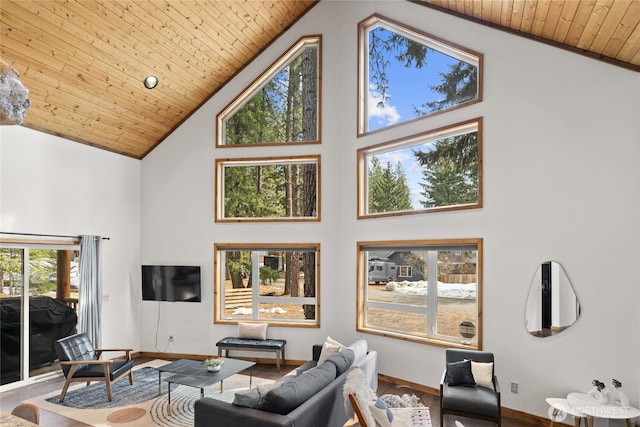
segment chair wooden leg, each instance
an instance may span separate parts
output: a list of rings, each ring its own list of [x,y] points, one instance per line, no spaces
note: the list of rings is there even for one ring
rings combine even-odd
[[[61,403],[63,402],[67,391],[70,384],[70,381],[66,380],[60,395],[59,398],[59,402]]]
[[[61,403],[65,400],[64,399],[72,378],[76,371],[77,367],[76,365],[72,365],[70,368],[69,372],[67,374],[63,388],[61,394],[59,398],[59,402]]]
[[[111,403],[112,399],[112,395],[111,382],[108,377],[105,380],[106,388],[108,399]]]
[[[132,370],[130,370],[128,375],[129,377],[129,379],[130,385],[134,385],[132,384],[134,383]]]
[[[112,401],[112,395],[111,384],[110,371],[109,367],[106,363],[103,367],[104,369],[104,376],[106,387],[107,395],[110,402]]]

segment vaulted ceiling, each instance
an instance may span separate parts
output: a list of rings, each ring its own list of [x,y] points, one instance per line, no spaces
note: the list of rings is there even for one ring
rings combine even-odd
[[[32,104],[25,119],[24,126],[139,159],[146,155],[274,40],[317,3],[313,0],[200,0],[196,1],[104,0],[1,0],[0,5],[0,57],[21,74],[20,79],[29,90]],[[640,72],[640,0],[410,0],[416,3],[499,29],[564,48]],[[156,89],[148,90],[143,85],[144,76],[157,75],[160,82]]]

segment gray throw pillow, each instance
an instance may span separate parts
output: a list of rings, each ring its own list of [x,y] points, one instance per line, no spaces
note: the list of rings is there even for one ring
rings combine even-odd
[[[471,369],[471,360],[465,360],[463,361],[447,363],[447,382],[449,386],[474,386],[476,385]]]
[[[251,408],[258,408],[260,403],[264,398],[269,391],[279,386],[284,382],[278,381],[273,383],[267,384],[259,385],[251,389],[247,390],[240,391],[235,393],[233,402],[232,403],[233,405]]]
[[[319,367],[313,368],[290,380],[278,387],[268,392],[262,401],[258,404],[258,409],[280,414],[285,415],[292,411],[334,380],[336,376],[336,369],[334,364],[330,363],[323,363]]]

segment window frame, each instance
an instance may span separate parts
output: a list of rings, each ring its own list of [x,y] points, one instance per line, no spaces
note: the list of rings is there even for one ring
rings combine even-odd
[[[469,120],[397,139],[367,147],[358,148],[357,154],[357,218],[362,219],[419,214],[448,211],[474,209],[483,208],[483,119],[480,117]],[[430,207],[399,211],[368,213],[369,194],[368,181],[368,158],[376,153],[383,154],[394,150],[413,146],[425,140],[434,142],[441,138],[445,138],[452,134],[459,134],[466,129],[470,129],[477,126],[478,162],[478,198],[476,203]]]
[[[307,155],[305,156],[294,156],[243,158],[237,158],[215,159],[215,222],[319,222],[321,219],[321,155]],[[225,196],[224,191],[224,167],[228,165],[247,166],[290,164],[307,164],[310,163],[315,163],[316,167],[316,212],[315,216],[301,217],[230,217],[228,218],[224,216],[224,200]]]
[[[433,346],[481,350],[483,333],[482,307],[483,248],[483,238],[464,238],[462,239],[367,241],[357,243],[356,306],[356,331]],[[428,332],[420,334],[396,329],[388,329],[367,324],[367,309],[371,307],[411,313],[425,314],[429,319],[438,319],[437,293],[435,299],[436,303],[434,308],[407,305],[403,308],[401,304],[373,301],[367,300],[368,280],[368,260],[365,254],[372,250],[381,251],[397,250],[422,246],[436,250],[444,250],[450,245],[453,251],[457,247],[475,245],[477,253],[476,266],[477,281],[476,288],[476,314],[477,318],[476,333],[476,343],[470,342],[463,337],[455,340],[448,336],[434,332]]]
[[[319,328],[321,316],[320,293],[320,259],[321,255],[320,243],[214,243],[214,275],[213,279],[214,285],[214,324],[236,324],[243,321],[258,321],[267,323],[271,326],[278,326],[310,328]],[[263,302],[281,302],[287,304],[315,304],[315,319],[306,321],[294,320],[288,321],[280,319],[276,320],[261,318],[252,314],[251,318],[228,318],[224,315],[225,309],[225,296],[222,278],[225,273],[223,254],[229,251],[297,251],[315,249],[315,270],[316,276],[315,297],[296,297],[294,302],[291,297],[259,296],[259,287],[252,287],[252,305],[255,310]]]
[[[275,61],[269,66],[248,86],[244,89],[226,106],[216,116],[216,129],[215,148],[224,148],[300,145],[317,144],[321,143],[322,116],[321,112],[322,108],[322,89],[321,85],[322,79],[322,35],[311,35],[302,37]],[[308,141],[265,142],[248,144],[226,144],[225,137],[226,121],[245,105],[255,94],[271,81],[274,76],[275,76],[307,47],[313,45],[317,45],[318,51],[316,85],[317,90],[316,121],[316,139]]]
[[[447,112],[466,107],[483,101],[483,54],[451,42],[378,14],[374,14],[358,23],[358,73],[357,138],[390,129]],[[414,40],[418,40],[426,46],[459,59],[466,58],[465,62],[473,62],[478,67],[477,86],[477,98],[460,103],[450,107],[405,120],[373,130],[368,130],[368,107],[369,79],[368,64],[369,50],[368,31],[375,27],[382,27]]]

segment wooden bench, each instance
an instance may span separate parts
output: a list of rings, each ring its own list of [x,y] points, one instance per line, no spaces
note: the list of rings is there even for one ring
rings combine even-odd
[[[261,340],[257,339],[230,337],[226,337],[217,342],[216,345],[218,348],[218,356],[222,356],[222,350],[225,349],[225,357],[229,357],[229,350],[233,349],[238,350],[255,351],[274,352],[276,356],[276,361],[277,369],[279,372],[281,361],[284,366],[286,364],[285,357],[285,348],[286,340],[270,339]]]

